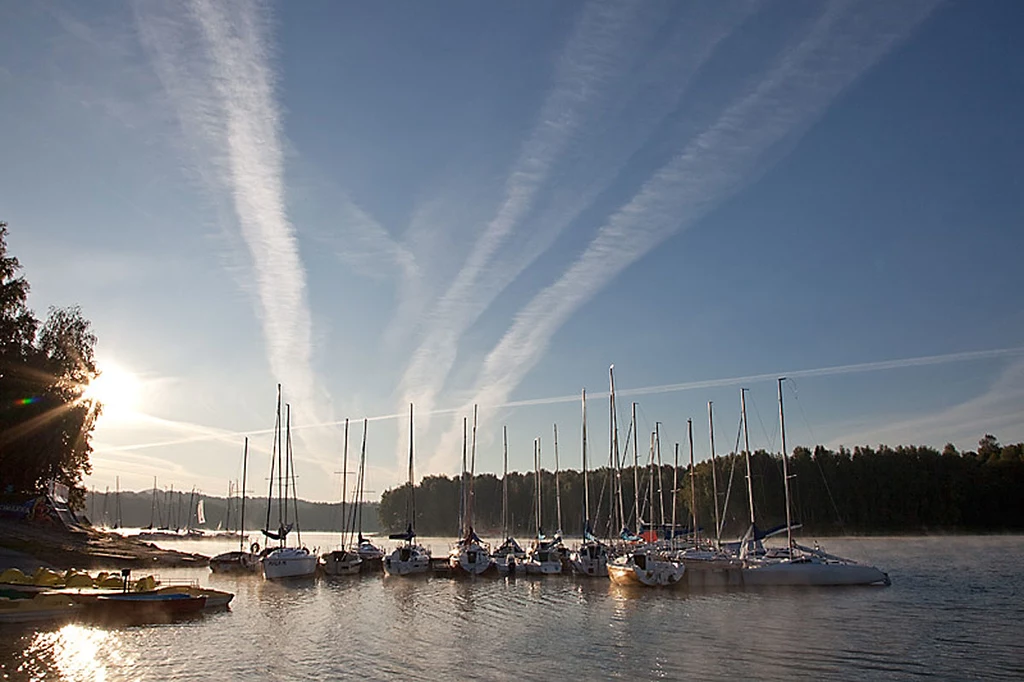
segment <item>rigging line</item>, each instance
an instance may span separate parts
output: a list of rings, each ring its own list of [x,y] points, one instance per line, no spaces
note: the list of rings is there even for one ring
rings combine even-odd
[[[815,463],[820,474],[828,496],[841,529],[845,529],[845,524],[834,497],[819,458],[812,454],[812,459]],[[817,443],[813,430],[807,418],[797,393],[795,383],[792,379],[787,379],[787,383],[790,383],[793,395],[801,414],[803,420],[812,437],[812,442]]]
[[[768,451],[772,451],[774,448],[774,439],[778,432],[774,430],[771,436],[769,435],[763,421],[756,404],[756,399],[751,392],[748,392],[749,400],[748,398],[748,403],[752,404],[760,426],[768,444]]]
[[[726,522],[728,513],[730,499],[737,459],[736,454],[739,450],[740,438],[741,440],[743,423],[741,414],[738,423],[736,441],[730,457],[731,462],[729,480],[726,490],[721,521],[722,526],[718,530],[719,537]]]

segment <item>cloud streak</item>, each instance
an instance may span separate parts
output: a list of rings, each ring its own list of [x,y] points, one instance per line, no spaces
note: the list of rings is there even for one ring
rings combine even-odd
[[[482,294],[481,282],[497,252],[528,213],[556,161],[575,136],[588,110],[607,95],[605,87],[610,75],[622,61],[626,28],[638,7],[636,3],[601,1],[588,4],[564,49],[556,69],[553,86],[542,105],[537,124],[522,147],[505,184],[504,195],[496,214],[483,230],[459,272],[430,315],[430,325],[414,353],[401,381],[402,403],[415,402],[424,415],[431,412],[441,385],[454,364],[460,337],[487,306],[492,298]]]
[[[262,325],[268,361],[273,374],[285,385],[297,412],[311,421],[321,421],[311,366],[312,346],[311,319],[307,301],[305,273],[295,230],[286,214],[280,108],[275,97],[276,77],[272,64],[269,10],[260,3],[193,0],[183,6],[140,1],[135,7],[140,36],[153,58],[154,65],[200,163],[204,181],[215,194],[227,193],[254,273],[256,305]]]
[[[869,7],[859,13],[846,12],[849,3],[834,3],[828,6],[802,41],[784,52],[759,84],[724,110],[715,122],[689,142],[675,157],[654,173],[630,201],[612,214],[580,256],[559,279],[536,295],[516,316],[512,325],[486,359],[470,403],[503,404],[526,373],[538,363],[556,331],[575,311],[626,268],[670,236],[689,227],[751,179],[766,151],[807,128],[836,96],[884,54],[931,10],[932,2]],[[456,428],[451,428],[442,441],[439,452],[455,452]]]

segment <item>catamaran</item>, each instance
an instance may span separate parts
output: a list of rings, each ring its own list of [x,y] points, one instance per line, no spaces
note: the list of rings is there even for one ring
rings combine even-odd
[[[281,387],[279,383],[278,392],[275,431],[275,437],[272,450],[267,516],[263,534],[270,540],[275,540],[279,543],[278,547],[264,554],[261,559],[264,577],[270,579],[305,577],[313,576],[317,567],[317,557],[301,545],[301,537],[297,521],[297,504],[295,511],[296,519],[294,523],[289,520],[288,507],[289,484],[293,502],[297,497],[295,482],[290,429],[290,405],[286,406],[287,416],[285,427],[285,449],[281,445]],[[278,530],[271,530],[271,499],[273,495],[275,467],[277,467],[278,496],[277,500],[278,520]],[[291,547],[287,546],[287,537],[294,528],[300,546]]]
[[[891,585],[888,575],[876,568],[829,554],[816,547],[810,548],[797,544],[792,537],[794,526],[792,522],[788,464],[785,435],[785,423],[782,386],[785,378],[778,378],[778,395],[786,516],[786,547],[765,550],[759,541],[763,535],[756,529],[751,482],[749,442],[747,436],[745,398],[745,389],[741,389],[741,410],[744,429],[744,441],[751,523],[750,527],[740,544],[739,557],[743,562],[742,583],[747,586],[824,586]]]
[[[405,576],[421,574],[426,574],[430,569],[430,552],[422,545],[414,542],[416,535],[414,527],[415,517],[414,457],[413,406],[410,403],[409,442],[409,455],[407,509],[407,528],[404,532],[390,535],[391,539],[405,542],[384,558],[383,565],[385,573],[390,576]]]
[[[320,558],[320,566],[325,574],[330,576],[353,575],[360,573],[362,560],[358,553],[346,550],[346,537],[347,519],[346,510],[347,472],[349,421],[346,417],[344,429],[343,462],[342,471],[342,491],[341,510],[342,528],[340,548],[324,554]]]

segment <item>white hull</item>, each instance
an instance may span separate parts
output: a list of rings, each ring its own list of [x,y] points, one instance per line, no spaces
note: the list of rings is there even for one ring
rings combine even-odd
[[[591,577],[608,577],[607,565],[608,561],[607,553],[602,545],[584,544],[579,550],[571,553],[570,559],[574,572],[580,575]]]
[[[450,565],[469,575],[480,575],[490,569],[493,563],[487,549],[476,543],[455,547],[450,558]]]
[[[325,575],[332,576],[355,575],[360,573],[362,563],[362,559],[355,553],[344,551],[334,551],[322,555],[320,559],[320,565]]]
[[[263,575],[267,579],[276,579],[314,576],[317,566],[317,557],[304,549],[294,548],[280,548],[272,551],[262,558]]]
[[[868,585],[888,585],[890,581],[887,575],[875,567],[856,564],[807,561],[759,561],[749,563],[742,568],[742,583],[747,586],[845,586]]]
[[[526,573],[530,575],[556,575],[562,573],[562,566],[561,561],[545,561],[527,560],[525,563]]]
[[[384,570],[387,575],[401,577],[420,574],[427,574],[430,570],[430,554],[421,546],[404,546],[395,550],[384,558],[383,565]]]
[[[618,585],[652,587],[673,587],[681,581],[686,571],[685,566],[677,562],[661,560],[648,555],[639,557],[626,557],[622,560],[613,561],[607,565],[608,575],[611,580]]]

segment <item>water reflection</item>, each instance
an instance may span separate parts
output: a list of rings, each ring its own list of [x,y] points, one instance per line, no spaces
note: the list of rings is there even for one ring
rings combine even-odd
[[[74,624],[69,624],[52,631],[35,633],[24,653],[24,659],[17,671],[31,679],[46,679],[55,675],[67,680],[102,680],[108,678],[108,666],[117,669],[132,663],[131,658],[125,655],[115,634],[100,629]]]

